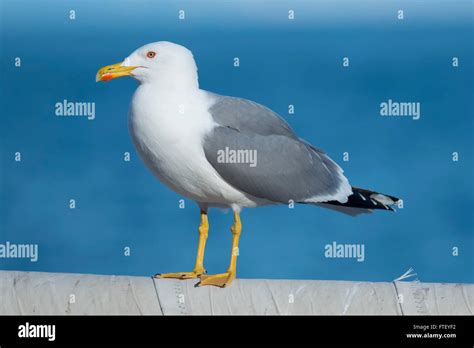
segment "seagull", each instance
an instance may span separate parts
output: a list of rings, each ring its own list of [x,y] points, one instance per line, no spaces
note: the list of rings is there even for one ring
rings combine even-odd
[[[398,198],[369,190],[352,187],[339,166],[324,152],[297,136],[286,121],[276,113],[261,104],[242,98],[220,95],[200,89],[196,64],[192,52],[183,46],[171,42],[161,41],[141,46],[121,62],[101,68],[96,75],[96,81],[106,81],[129,75],[140,83],[132,98],[128,118],[129,133],[139,155],[149,170],[164,184],[180,195],[195,201],[200,209],[199,237],[195,267],[191,272],[156,274],[155,278],[200,279],[196,286],[210,285],[225,288],[235,279],[239,240],[242,228],[240,214],[242,209],[267,205],[299,203],[316,205],[354,216],[363,213],[370,213],[375,209],[393,211],[392,205],[398,204]],[[232,208],[235,223],[231,226],[232,242],[230,265],[225,273],[207,274],[204,265],[204,253],[209,227],[207,212],[210,207]]]

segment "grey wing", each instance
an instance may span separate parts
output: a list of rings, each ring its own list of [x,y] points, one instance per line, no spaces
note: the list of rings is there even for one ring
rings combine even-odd
[[[341,168],[322,152],[299,140],[278,134],[264,135],[248,133],[243,133],[227,127],[216,127],[203,140],[204,151],[207,159],[223,179],[238,190],[259,198],[263,198],[274,202],[287,203],[291,200],[295,202],[324,202],[334,200],[345,202],[352,191],[347,179],[343,176]]]
[[[219,125],[232,128],[244,133],[250,133],[264,135],[269,135],[274,134],[285,135],[292,138],[297,138],[293,131],[285,120],[276,113],[264,106],[255,102],[245,99],[235,97],[223,96],[208,92],[214,101],[209,110],[215,122]]]

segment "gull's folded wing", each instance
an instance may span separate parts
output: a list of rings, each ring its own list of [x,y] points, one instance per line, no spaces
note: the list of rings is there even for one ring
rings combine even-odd
[[[213,104],[209,110],[215,122],[220,125],[235,129],[243,133],[266,135],[284,135],[288,137],[298,139],[286,121],[270,109],[262,105],[250,100],[235,97],[223,96],[208,92],[208,93],[213,100]]]
[[[352,191],[347,179],[343,176],[341,168],[322,152],[299,140],[285,135],[275,134],[263,135],[251,132],[249,128],[244,132],[225,126],[217,126],[203,139],[203,145],[206,157],[222,178],[234,187],[252,196],[266,199],[274,202],[287,203],[291,200],[295,202],[306,202],[310,203],[332,201],[345,202]]]

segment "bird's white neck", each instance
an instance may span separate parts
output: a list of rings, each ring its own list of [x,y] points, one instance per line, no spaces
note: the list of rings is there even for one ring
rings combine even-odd
[[[187,94],[198,91],[199,87],[197,70],[195,66],[185,69],[158,69],[151,78],[141,81],[141,85],[146,85],[158,91],[174,94]]]
[[[199,89],[197,78],[193,79],[185,75],[177,75],[173,76],[164,74],[162,79],[156,79],[151,82],[142,82],[135,92],[131,104],[131,112],[134,117],[159,119],[165,123],[167,119],[171,123],[182,122],[188,122],[189,119],[198,119],[207,124],[204,120],[210,118],[208,110],[213,101],[205,91]]]

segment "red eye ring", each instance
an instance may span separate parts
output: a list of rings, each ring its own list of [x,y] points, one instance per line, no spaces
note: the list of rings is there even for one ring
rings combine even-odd
[[[153,51],[148,51],[147,54],[147,58],[154,58],[156,55],[157,54]]]

